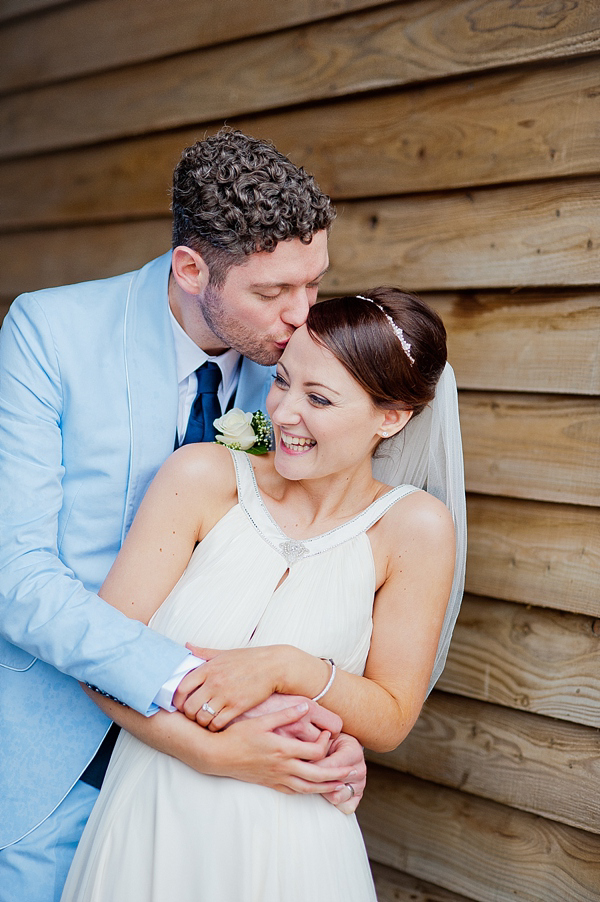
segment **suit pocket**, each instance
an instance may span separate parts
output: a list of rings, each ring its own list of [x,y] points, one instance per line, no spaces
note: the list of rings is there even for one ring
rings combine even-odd
[[[0,666],[14,671],[26,671],[36,662],[37,658],[29,653],[0,637]]]

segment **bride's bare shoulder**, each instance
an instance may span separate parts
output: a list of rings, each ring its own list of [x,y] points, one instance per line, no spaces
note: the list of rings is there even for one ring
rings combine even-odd
[[[193,443],[181,447],[169,457],[161,469],[172,484],[187,494],[194,495],[200,492],[206,497],[211,497],[217,500],[225,500],[236,495],[236,480],[232,456],[228,449],[216,443]]]
[[[417,490],[400,499],[397,503],[393,505],[381,520],[382,531],[392,542],[401,534],[405,534],[420,544],[452,543],[454,539],[454,526],[450,512],[444,503],[429,493],[423,490]]]

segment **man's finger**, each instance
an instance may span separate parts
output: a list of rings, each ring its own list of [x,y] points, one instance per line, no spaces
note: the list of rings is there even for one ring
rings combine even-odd
[[[291,724],[277,728],[274,732],[280,735],[299,740],[304,741],[314,742],[318,740],[321,734],[320,730],[308,720],[306,716]]]
[[[292,776],[311,786],[310,791],[324,793],[335,792],[344,782],[348,776],[347,768],[342,768],[331,771],[326,771],[310,762],[298,761],[291,772]],[[305,787],[304,791],[309,791]]]
[[[331,733],[333,737],[337,737],[343,728],[342,720],[338,715],[317,703],[310,701],[310,721],[321,730],[327,730]]]

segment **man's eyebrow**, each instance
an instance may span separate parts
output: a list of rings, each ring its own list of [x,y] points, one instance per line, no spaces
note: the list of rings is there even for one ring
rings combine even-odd
[[[266,282],[264,283],[252,283],[250,287],[252,289],[264,289],[283,288],[290,287],[290,283],[284,282]],[[318,275],[307,284],[311,285],[323,278],[323,277],[328,271],[330,267],[328,266]]]

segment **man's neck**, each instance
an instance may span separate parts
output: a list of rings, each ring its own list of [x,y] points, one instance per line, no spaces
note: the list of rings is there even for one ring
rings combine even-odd
[[[171,312],[182,329],[208,356],[218,356],[230,349],[222,345],[207,325],[202,315],[198,304],[178,286],[177,282],[171,273],[169,280],[168,291],[168,300]]]

